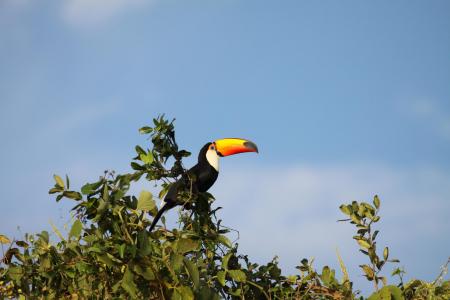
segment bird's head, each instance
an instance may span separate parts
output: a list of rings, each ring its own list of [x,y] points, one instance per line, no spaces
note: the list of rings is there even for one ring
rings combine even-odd
[[[240,153],[249,152],[254,152],[258,153],[258,149],[256,145],[251,141],[239,138],[226,138],[224,139],[220,139],[213,142],[207,143],[202,149],[199,154],[199,162],[207,160],[206,161],[218,171],[219,169],[219,158],[224,156],[228,156]]]

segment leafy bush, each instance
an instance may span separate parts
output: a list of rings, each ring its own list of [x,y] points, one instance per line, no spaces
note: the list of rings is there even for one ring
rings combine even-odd
[[[10,244],[0,263],[0,298],[39,299],[286,299],[363,299],[353,287],[340,256],[342,279],[337,279],[335,270],[325,266],[318,272],[307,258],[300,261],[297,275],[283,276],[276,259],[264,265],[253,264],[248,256],[239,253],[237,244],[233,244],[225,234],[230,230],[222,225],[217,213],[220,208],[211,209],[214,198],[210,193],[196,193],[189,188],[190,180],[186,175],[182,159],[190,155],[189,151],[179,149],[175,139],[174,125],[162,116],[153,120],[154,125],[141,128],[140,132],[150,137],[152,145],[151,150],[136,146],[137,155],[130,164],[134,172],[123,174],[107,172],[97,181],[85,184],[80,191],[71,190],[69,179],[54,175],[55,185],[48,193],[56,195],[56,201],[66,198],[75,201],[74,211],[76,218],[67,237],[54,227],[59,242],[51,242],[48,232],[44,231],[34,235],[26,234],[23,240],[10,241],[6,236],[0,235],[0,244]],[[389,257],[389,249],[385,246],[380,257],[377,253],[376,238],[378,233],[372,226],[380,220],[379,211],[380,201],[376,195],[372,204],[354,202],[340,207],[350,223],[356,226],[358,234],[353,237],[360,246],[360,251],[369,258],[369,264],[360,265],[366,278],[374,283],[375,293],[368,299],[450,299],[450,282],[443,280],[444,272],[433,283],[416,280],[403,284],[403,271],[397,268],[393,274],[401,277],[399,286],[387,285],[387,279],[379,274],[386,263],[398,261]],[[128,193],[130,185],[144,178],[161,186],[159,198],[163,198],[171,183],[180,178],[184,178],[185,188],[179,195],[179,200],[184,208],[179,218],[180,228],[169,229],[159,226],[152,232],[147,231],[152,219],[147,216],[156,216],[157,209],[153,195],[147,191],[142,191],[137,197]]]

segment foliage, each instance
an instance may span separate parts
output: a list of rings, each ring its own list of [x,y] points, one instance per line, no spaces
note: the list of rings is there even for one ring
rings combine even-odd
[[[398,259],[389,259],[389,247],[384,248],[382,257],[378,256],[376,249],[376,238],[379,232],[378,230],[373,231],[372,225],[380,220],[380,216],[378,215],[380,207],[380,201],[378,196],[375,196],[373,200],[373,206],[370,204],[365,202],[359,203],[355,201],[348,205],[341,205],[340,208],[342,212],[351,218],[346,220],[355,225],[357,229],[357,234],[352,238],[356,240],[360,247],[360,252],[369,257],[370,264],[365,264],[360,266],[365,276],[369,281],[373,281],[375,290],[377,290],[381,280],[385,286],[387,283],[386,277],[379,275],[384,265],[388,262],[398,263]]]
[[[276,258],[262,266],[250,261],[249,256],[238,253],[238,245],[231,242],[227,236],[229,229],[223,226],[217,215],[220,208],[212,209],[213,197],[210,193],[197,193],[190,188],[190,182],[181,160],[191,154],[187,151],[179,149],[175,139],[174,125],[162,116],[153,120],[154,125],[141,128],[140,133],[149,136],[152,145],[151,150],[136,146],[136,156],[131,163],[132,172],[125,174],[106,173],[95,182],[85,184],[80,191],[71,190],[69,179],[54,175],[55,185],[48,193],[56,195],[56,201],[66,198],[76,202],[73,208],[76,217],[66,237],[54,226],[54,231],[58,238],[57,242],[50,241],[49,233],[45,231],[34,235],[26,234],[23,240],[10,241],[6,236],[0,235],[0,245],[9,245],[0,264],[0,298],[62,299],[245,299],[363,299],[353,288],[344,265],[338,254],[344,276],[339,280],[334,270],[325,265],[320,272],[313,267],[313,262],[303,258],[298,266],[299,274],[283,276]],[[389,258],[389,249],[385,247],[381,258],[376,252],[376,237],[379,231],[373,231],[373,225],[379,221],[380,200],[375,196],[373,204],[353,202],[340,208],[357,228],[355,239],[371,263],[361,266],[367,279],[374,282],[375,293],[368,299],[450,299],[450,283],[442,279],[443,272],[436,281],[429,283],[418,280],[403,284],[402,271],[397,268],[393,275],[400,275],[400,286],[386,285],[387,279],[379,274],[387,262],[396,262]],[[130,185],[143,178],[159,185],[162,189],[157,197],[162,198],[175,179],[183,179],[185,189],[177,195],[184,208],[180,215],[180,228],[169,229],[159,226],[152,232],[148,232],[150,221],[147,215],[155,216],[157,212],[154,195],[147,191],[142,191],[137,197],[129,194]]]

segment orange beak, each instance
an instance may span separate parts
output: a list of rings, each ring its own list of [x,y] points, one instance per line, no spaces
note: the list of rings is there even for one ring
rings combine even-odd
[[[258,149],[256,145],[252,142],[248,140],[237,138],[226,138],[224,139],[217,140],[213,143],[216,145],[216,150],[219,156],[227,156],[245,152],[254,152],[258,153]]]

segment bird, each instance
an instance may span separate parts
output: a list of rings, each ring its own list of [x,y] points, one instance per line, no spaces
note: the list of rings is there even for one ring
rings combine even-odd
[[[226,138],[216,140],[213,142],[209,142],[204,145],[199,152],[197,164],[187,171],[187,175],[191,178],[192,190],[199,192],[206,192],[214,184],[218,177],[219,171],[219,158],[245,152],[254,152],[258,153],[258,148],[256,144],[248,140],[240,138]],[[177,200],[178,192],[185,186],[185,182],[182,177],[171,185],[164,199],[160,209],[157,213],[152,222],[149,229],[149,233],[153,230],[164,212],[178,205],[183,205]]]

